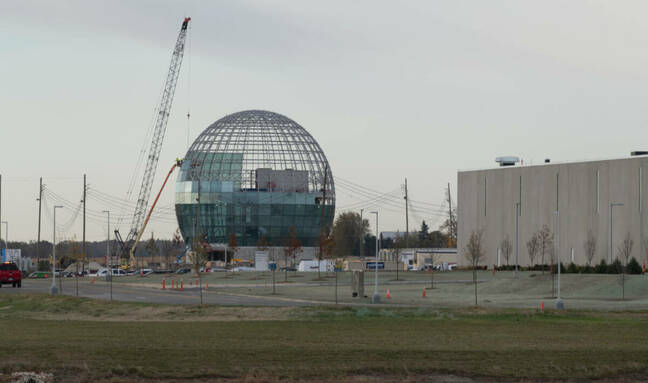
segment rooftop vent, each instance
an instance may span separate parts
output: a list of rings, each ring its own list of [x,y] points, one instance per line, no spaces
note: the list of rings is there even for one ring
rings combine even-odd
[[[632,151],[631,154],[631,156],[639,156],[648,155],[648,151]]]
[[[548,158],[543,161],[546,163],[550,163],[551,160]]]
[[[513,166],[517,163],[520,162],[520,158],[513,156],[501,156],[503,157],[498,157],[494,160],[501,166]]]

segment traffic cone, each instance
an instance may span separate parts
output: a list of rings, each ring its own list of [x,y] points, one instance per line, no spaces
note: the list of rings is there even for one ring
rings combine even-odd
[[[390,292],[389,288],[387,291],[386,298],[389,299],[391,298]]]
[[[208,290],[208,281],[206,281],[206,285],[205,290]]]
[[[90,280],[90,284],[93,284],[94,282],[94,277],[91,277]]]
[[[162,290],[163,290],[167,289],[165,287],[165,278],[163,278],[162,283]]]
[[[422,297],[425,298],[426,298],[426,292],[425,287],[422,292]]]
[[[180,291],[183,291],[183,280],[181,277],[180,286]]]

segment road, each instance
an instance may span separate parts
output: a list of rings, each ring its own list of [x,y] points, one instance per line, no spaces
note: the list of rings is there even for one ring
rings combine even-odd
[[[192,287],[185,288],[184,291],[165,290],[131,284],[113,283],[112,290],[112,299],[117,301],[171,304],[196,304],[200,303],[199,289]],[[221,293],[213,289],[209,291],[203,290],[203,300],[205,304],[243,306],[312,306],[318,303],[312,302],[270,297],[255,297]],[[0,290],[0,294],[41,293],[50,293],[51,279],[23,279],[22,288],[13,288],[9,285],[4,285]],[[78,295],[83,297],[106,300],[111,300],[110,283],[96,281],[92,284],[85,280],[79,281]],[[63,279],[62,294],[71,296],[76,295],[75,281],[71,279]]]

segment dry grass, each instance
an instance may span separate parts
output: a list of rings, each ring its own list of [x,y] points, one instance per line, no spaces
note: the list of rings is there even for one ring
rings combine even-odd
[[[529,381],[563,379],[636,380],[648,367],[648,313],[551,312],[540,314],[532,310],[463,309],[459,310],[342,308],[321,307],[288,309],[280,315],[271,309],[251,308],[237,310],[238,320],[203,320],[207,317],[220,318],[216,313],[234,308],[210,308],[208,313],[201,308],[122,303],[113,303],[106,317],[130,316],[132,320],[69,320],[68,315],[90,316],[108,303],[68,297],[26,296],[0,296],[0,322],[4,342],[13,346],[0,360],[0,372],[6,374],[16,371],[45,371],[54,373],[58,381],[147,381],[166,382],[190,380],[268,382],[283,381],[328,382],[341,380],[358,382],[425,381],[468,382],[475,380],[500,381]],[[152,312],[161,313],[165,310],[182,310],[183,320],[154,321],[145,320]],[[46,313],[57,320],[37,320],[39,313]],[[277,314],[281,320],[271,320]]]

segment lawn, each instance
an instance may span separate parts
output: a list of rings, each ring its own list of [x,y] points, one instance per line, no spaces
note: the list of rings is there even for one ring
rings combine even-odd
[[[107,303],[85,299],[36,295],[0,296],[0,320],[4,344],[11,344],[12,352],[5,352],[0,362],[0,371],[6,374],[18,370],[49,371],[62,381],[106,379],[149,380],[244,378],[255,380],[286,378],[323,379],[364,376],[413,377],[435,374],[451,374],[489,380],[564,378],[593,379],[623,376],[635,378],[648,368],[648,312],[547,312],[543,314],[532,310],[500,309],[468,309],[392,308],[374,309],[363,307],[260,308],[177,306],[130,303]]]

